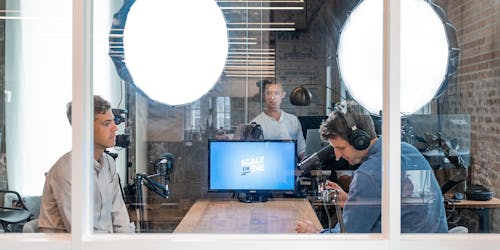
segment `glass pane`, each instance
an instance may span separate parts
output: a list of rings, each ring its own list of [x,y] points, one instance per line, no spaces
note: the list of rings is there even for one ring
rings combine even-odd
[[[66,104],[71,101],[72,63],[71,2],[65,1],[1,1],[0,8],[2,14],[0,28],[0,59],[0,97],[2,107],[0,109],[0,190],[7,190],[17,192],[19,196],[14,193],[0,193],[0,206],[20,208],[11,212],[10,216],[5,217],[6,209],[0,209],[2,219],[3,231],[23,232],[37,232],[40,225],[40,232],[67,232],[71,230],[70,217],[70,190],[71,170],[71,163],[68,153],[71,149],[71,126],[66,115]]]
[[[337,50],[336,67],[340,80],[333,80],[331,87],[335,89],[339,96],[333,98],[335,104],[331,114],[319,131],[323,140],[326,139],[333,148],[334,154],[330,154],[329,163],[332,169],[335,183],[329,182],[318,188],[323,190],[321,200],[330,200],[330,211],[338,224],[334,225],[330,220],[327,232],[362,233],[380,233],[382,229],[381,214],[382,162],[382,137],[381,133],[382,91],[382,39],[383,29],[382,24],[383,8],[381,1],[362,1],[354,3],[345,1],[340,9],[348,12],[334,12],[336,17],[340,19],[343,24],[340,34]],[[324,212],[328,217],[328,209]]]
[[[429,16],[424,20],[418,21],[422,24],[436,17],[441,21],[437,25],[447,41],[445,72],[440,73],[442,77],[436,82],[439,87],[434,91],[432,100],[415,112],[402,117],[402,141],[412,145],[423,155],[430,167],[432,174],[410,172],[402,173],[404,195],[422,197],[433,196],[439,201],[444,198],[440,220],[450,232],[491,233],[498,232],[498,208],[500,203],[493,195],[499,186],[496,176],[498,171],[497,162],[498,133],[490,133],[499,127],[494,119],[498,116],[497,102],[498,96],[498,66],[493,62],[498,61],[497,48],[498,35],[494,31],[498,29],[498,15],[493,9],[498,7],[498,1],[476,1],[464,3],[441,1],[435,1],[430,5],[435,17]],[[418,78],[419,84],[411,84],[407,88],[419,89],[411,91],[414,95],[424,90],[419,83],[424,78]],[[411,60],[423,65],[435,60],[438,53],[421,60]],[[434,67],[421,71],[428,75],[433,74]],[[408,104],[402,91],[401,106]],[[432,212],[421,216],[433,216]],[[405,82],[400,89],[404,92]],[[437,208],[433,218],[437,218]],[[402,224],[402,232],[407,232]],[[426,35],[426,41],[432,36]],[[402,79],[405,73],[402,69]],[[440,37],[434,34],[433,38]]]
[[[218,72],[219,77],[209,92],[185,104],[172,105],[168,100],[162,102],[158,96],[186,96],[191,90],[183,90],[179,87],[201,83],[207,79],[197,80],[203,66],[203,51],[193,57],[190,52],[217,34],[214,28],[185,26],[183,21],[175,20],[182,29],[168,30],[165,40],[156,41],[154,24],[143,24],[142,29],[150,31],[150,40],[141,48],[154,47],[156,52],[146,53],[148,60],[132,63],[133,57],[128,57],[134,32],[127,31],[134,19],[132,12],[142,10],[142,2],[120,4],[113,1],[94,3],[94,92],[109,100],[113,108],[120,109],[124,121],[118,125],[116,146],[107,150],[117,154],[116,167],[120,176],[129,217],[137,233],[296,233],[297,221],[310,221],[315,232],[334,227],[342,217],[341,206],[336,209],[333,192],[324,190],[326,180],[335,181],[344,188],[342,195],[347,195],[351,181],[357,179],[353,171],[359,167],[357,160],[350,163],[344,159],[335,160],[333,148],[320,138],[319,128],[322,121],[329,117],[336,103],[348,103],[350,108],[380,122],[379,113],[369,115],[369,109],[360,105],[347,85],[343,85],[337,56],[338,36],[350,12],[357,5],[348,0],[340,3],[309,1],[294,1],[272,4],[268,1],[217,1],[217,10],[225,19],[228,45],[225,64]],[[348,202],[345,222],[348,232],[380,232],[380,191],[374,196],[366,197],[375,220],[369,225],[357,228],[352,220],[367,206]],[[167,89],[149,93],[134,66],[139,64],[147,67],[150,73],[161,73],[160,77],[150,80]],[[172,68],[183,63],[184,58],[175,59],[173,48],[189,58],[189,72],[176,79]],[[186,11],[182,20],[199,20],[191,11]],[[192,47],[165,45],[179,39]],[[377,136],[374,127],[365,128],[370,134],[369,142]],[[376,44],[381,51],[381,27],[376,33],[380,40]],[[262,207],[256,210],[251,203],[261,202]],[[171,51],[169,56],[159,56],[163,50]],[[124,138],[129,144],[118,144],[118,138]],[[380,5],[376,14],[381,21],[382,10]],[[311,19],[307,11],[315,10],[315,18]],[[171,9],[158,5],[157,9],[167,12]],[[197,37],[188,39],[186,33],[196,33]],[[381,70],[381,64],[375,64],[371,70]],[[371,75],[381,83],[381,74]],[[141,16],[155,16],[160,14],[149,12]],[[207,21],[211,18],[205,13],[202,17]],[[163,1],[148,1],[159,5]],[[381,86],[376,90],[381,93]]]
[[[445,25],[446,17],[439,7],[430,2],[420,1],[404,1],[401,5],[401,90],[400,98],[401,102],[402,125],[401,138],[405,143],[401,143],[401,233],[446,233],[448,228],[444,205],[444,201],[439,184],[426,157],[415,146],[415,141],[420,140],[424,135],[415,136],[415,128],[411,126],[412,122],[407,121],[408,117],[414,117],[415,112],[420,109],[421,113],[426,114],[430,110],[421,107],[434,97],[449,73],[454,67],[447,67],[452,60],[448,57],[455,50],[454,46],[448,43],[447,36],[455,35],[447,32]],[[425,116],[420,120],[431,123],[431,117]]]

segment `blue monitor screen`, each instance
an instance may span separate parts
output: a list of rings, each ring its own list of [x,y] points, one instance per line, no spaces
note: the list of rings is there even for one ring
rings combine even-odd
[[[274,190],[281,191],[289,191],[294,190],[295,178],[296,154],[296,145],[295,141],[270,140],[266,141],[225,141],[209,140],[209,191],[270,191]]]

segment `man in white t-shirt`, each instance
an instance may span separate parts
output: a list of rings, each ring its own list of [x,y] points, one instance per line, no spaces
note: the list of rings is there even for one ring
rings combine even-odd
[[[280,109],[280,105],[286,94],[283,90],[283,86],[279,83],[268,83],[264,85],[264,91],[266,106],[263,112],[253,119],[252,122],[259,124],[262,128],[264,139],[268,140],[273,139],[291,139],[297,141],[297,151],[298,157],[302,160],[305,156],[305,140],[302,131],[301,125],[298,119],[295,115],[287,113]]]

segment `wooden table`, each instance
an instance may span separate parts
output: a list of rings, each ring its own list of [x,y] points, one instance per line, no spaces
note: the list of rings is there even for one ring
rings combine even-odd
[[[452,201],[445,203],[446,208],[449,209],[455,208],[456,209],[469,209],[475,212],[479,215],[479,225],[481,232],[485,233],[489,233],[491,229],[490,226],[490,209],[500,208],[500,199],[496,198],[492,198],[491,200],[486,201],[464,200],[456,201]]]
[[[307,199],[271,199],[266,202],[256,203],[244,203],[237,200],[197,200],[176,228],[174,233],[280,233],[295,233],[296,220],[311,220],[318,229],[322,228],[320,223],[309,202]]]

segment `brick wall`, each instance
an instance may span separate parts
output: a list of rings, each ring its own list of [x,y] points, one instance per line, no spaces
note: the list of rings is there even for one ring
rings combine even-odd
[[[274,34],[276,49],[276,80],[283,83],[285,90],[289,93],[295,87],[299,85],[304,85],[311,93],[313,97],[309,106],[303,107],[292,106],[288,101],[282,103],[282,108],[286,111],[292,113],[298,116],[325,115],[325,111],[326,107],[331,107],[331,103],[326,103],[326,93],[330,91],[332,95],[332,102],[338,102],[340,97],[340,81],[336,59],[336,47],[342,25],[347,16],[348,11],[359,1],[307,1],[307,29],[293,32],[278,32]],[[331,66],[332,84],[332,90],[326,89],[327,65]]]
[[[491,189],[497,197],[500,192],[500,115],[499,109],[500,105],[500,40],[499,17],[500,1],[490,0],[462,0],[444,0],[436,2],[447,12],[449,20],[456,28],[460,52],[458,74],[456,81],[452,81],[443,96],[436,103],[444,114],[465,114],[470,115],[471,127],[471,150],[470,183],[480,184]],[[500,213],[496,210],[493,214],[492,227],[494,232],[500,232]]]

